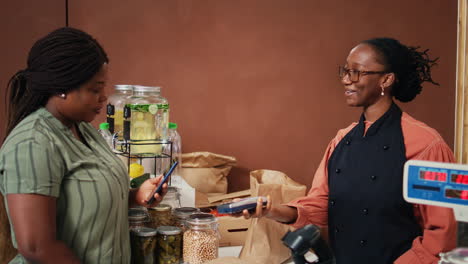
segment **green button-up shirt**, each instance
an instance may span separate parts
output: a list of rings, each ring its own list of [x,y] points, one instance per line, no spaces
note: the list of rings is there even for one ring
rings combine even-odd
[[[129,180],[125,166],[113,153],[96,129],[88,123],[82,122],[78,127],[88,146],[75,138],[70,129],[65,126],[49,112],[45,108],[41,108],[24,119],[13,130],[5,141],[0,151],[0,190],[4,195],[21,193],[26,194],[38,194],[57,197],[56,227],[58,239],[62,241],[81,259],[82,263],[130,263],[130,249],[128,223],[128,202]],[[22,256],[18,255],[11,263],[26,263]],[[12,235],[14,246],[18,246],[12,228]],[[8,205],[5,198],[7,210]]]

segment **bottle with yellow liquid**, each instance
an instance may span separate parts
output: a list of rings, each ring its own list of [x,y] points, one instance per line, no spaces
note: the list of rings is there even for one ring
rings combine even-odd
[[[146,156],[156,156],[161,154],[162,146],[161,141],[166,140],[167,134],[169,115],[169,105],[167,100],[160,95],[160,87],[156,87],[135,85],[133,88],[133,94],[126,103],[124,116],[126,124],[124,130],[124,138],[131,141],[131,148],[129,151],[131,155]]]
[[[118,140],[123,140],[123,110],[127,100],[133,94],[133,89],[132,85],[115,85],[115,93],[108,97],[107,114],[107,123],[109,123],[109,131],[113,134],[117,134]]]

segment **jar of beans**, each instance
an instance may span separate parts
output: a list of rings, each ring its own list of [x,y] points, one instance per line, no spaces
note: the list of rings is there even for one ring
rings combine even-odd
[[[146,264],[151,264],[155,263],[156,239],[157,230],[151,228],[145,227],[137,228],[131,230],[130,234],[131,242],[131,263]]]
[[[156,264],[179,264],[182,258],[182,236],[181,229],[177,227],[173,226],[160,226],[157,230],[157,244],[156,248],[157,260]]]
[[[213,215],[204,213],[197,213],[189,216],[189,217],[186,221],[186,225],[187,229],[184,234],[183,239],[183,258],[185,263],[194,264],[201,264],[218,257],[219,239],[220,239],[217,220]]]
[[[171,206],[170,206],[166,204],[159,204],[158,206],[150,208],[148,208],[149,218],[150,216],[149,226],[156,229],[160,226],[173,226],[173,221],[171,209]]]
[[[201,212],[198,208],[190,207],[183,207],[179,208],[175,208],[173,211],[174,223],[174,225],[182,229],[182,237],[183,239],[183,234],[186,230],[186,221],[189,217],[190,215]]]
[[[142,207],[135,207],[133,208],[129,208],[128,213],[129,229],[137,228],[140,227],[144,227],[148,220],[148,214],[146,208]]]

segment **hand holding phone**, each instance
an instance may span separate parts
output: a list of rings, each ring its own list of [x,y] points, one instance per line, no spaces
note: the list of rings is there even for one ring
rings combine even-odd
[[[161,195],[162,193],[162,188],[163,184],[167,182],[170,176],[174,170],[177,165],[178,165],[178,161],[175,161],[172,165],[168,172],[164,175],[163,179],[162,179],[157,187],[152,191],[150,197],[149,195],[148,200],[146,203],[149,205],[153,203],[155,199],[154,196],[157,193]]]

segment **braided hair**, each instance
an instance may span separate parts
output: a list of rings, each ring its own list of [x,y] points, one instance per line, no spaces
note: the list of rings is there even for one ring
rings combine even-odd
[[[427,53],[429,50],[418,51],[419,47],[412,47],[403,45],[397,40],[390,38],[374,38],[362,42],[362,43],[371,45],[381,57],[377,60],[386,67],[386,71],[395,73],[396,79],[392,89],[392,95],[401,102],[408,102],[413,100],[422,90],[422,83],[426,81],[439,86],[431,77],[431,68],[438,63],[436,63],[438,58],[431,60]]]
[[[26,69],[19,71],[8,81],[6,101],[8,115],[7,130],[6,134],[7,136],[16,125],[27,116],[41,107],[45,106],[50,97],[56,95],[69,92],[78,88],[92,78],[101,68],[104,63],[108,63],[108,58],[105,52],[98,42],[90,35],[80,30],[68,27],[64,27],[56,30],[50,33],[36,42],[31,49],[28,56]]]

